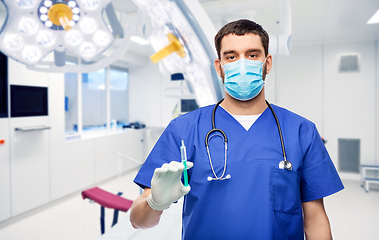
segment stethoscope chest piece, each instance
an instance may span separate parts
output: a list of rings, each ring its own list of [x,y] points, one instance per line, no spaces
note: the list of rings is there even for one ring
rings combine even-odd
[[[281,169],[292,170],[292,166],[291,162],[286,160],[282,160],[279,164],[279,168]]]

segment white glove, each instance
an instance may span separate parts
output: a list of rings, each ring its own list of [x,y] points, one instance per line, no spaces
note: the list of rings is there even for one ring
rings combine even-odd
[[[172,203],[177,201],[183,196],[187,194],[191,190],[191,186],[184,187],[181,181],[181,176],[184,169],[183,163],[175,161],[173,161],[168,164],[166,163],[162,165],[162,167],[155,169],[153,177],[151,181],[151,194],[148,196],[147,201],[150,207],[155,210],[164,210],[169,208]],[[194,163],[187,161],[187,169],[191,168]]]

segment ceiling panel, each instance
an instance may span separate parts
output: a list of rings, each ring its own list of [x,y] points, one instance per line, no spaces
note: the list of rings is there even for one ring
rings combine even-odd
[[[330,1],[328,0],[311,1],[297,0],[291,0],[290,2],[291,6],[292,14],[293,19],[297,19],[299,21],[303,19],[311,19],[323,17],[325,13]]]
[[[293,45],[298,45],[328,42],[367,40],[368,39],[378,39],[379,31],[379,24],[373,25],[367,25],[366,22],[379,8],[379,0],[316,0],[309,1],[299,0],[290,0],[292,15]],[[269,33],[274,34],[278,33],[280,29],[278,24],[276,24],[280,17],[279,0],[259,1],[231,0],[220,0],[216,2],[205,2],[201,1],[204,8],[211,18],[217,28],[232,20],[248,17],[260,23]],[[251,12],[250,16],[245,12]]]

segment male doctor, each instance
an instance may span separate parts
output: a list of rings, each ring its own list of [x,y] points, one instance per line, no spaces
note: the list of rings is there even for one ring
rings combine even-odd
[[[268,53],[269,37],[266,31],[258,24],[249,20],[239,20],[227,24],[221,28],[215,37],[215,43],[218,57],[215,61],[216,70],[223,80],[225,89],[225,98],[220,105],[207,106],[172,120],[156,144],[134,181],[146,190],[133,202],[129,219],[134,227],[144,229],[156,226],[159,222],[162,212],[184,195],[182,238],[187,240],[212,239],[256,239],[263,240],[276,239],[301,240],[305,236],[307,240],[332,240],[330,225],[323,204],[323,198],[343,189],[343,185],[329,156],[314,124],[306,119],[278,106],[272,105],[272,112],[265,100],[264,82],[265,76],[272,70],[272,56]],[[184,167],[180,160],[180,145],[182,139],[186,143],[187,149],[190,186],[184,187],[181,178]],[[280,164],[283,160],[283,153],[274,111],[281,127],[287,160],[291,163],[292,168],[284,169]],[[207,134],[212,128],[212,113],[214,109],[215,128],[223,130],[227,137],[227,150],[225,146],[224,137],[217,131],[211,133],[207,138]],[[205,145],[206,138],[209,143],[209,153]]]

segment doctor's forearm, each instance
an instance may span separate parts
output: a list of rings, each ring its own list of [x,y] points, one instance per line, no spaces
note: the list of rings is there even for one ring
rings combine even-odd
[[[313,226],[309,226],[306,228],[305,229],[305,234],[306,240],[332,240],[332,237],[329,224],[326,224],[325,222],[320,224],[315,223]]]
[[[306,240],[332,240],[331,230],[329,220],[326,214],[323,203],[323,199],[319,199],[309,202],[303,203],[304,223],[304,228]]]
[[[160,211],[154,210],[149,206],[147,202],[147,198],[150,194],[150,189],[146,188],[144,192],[134,201],[130,210],[130,220],[133,227],[137,229],[144,229],[151,228],[155,226],[159,223],[160,218],[163,211]]]
[[[329,222],[322,221],[318,223],[316,222],[305,227],[305,232],[306,240],[332,240],[331,230],[330,229]]]

